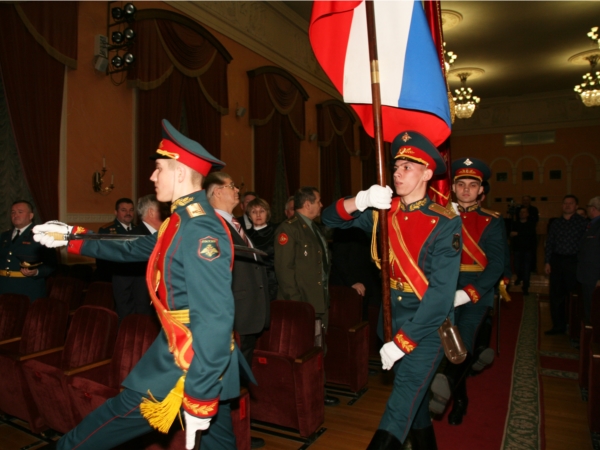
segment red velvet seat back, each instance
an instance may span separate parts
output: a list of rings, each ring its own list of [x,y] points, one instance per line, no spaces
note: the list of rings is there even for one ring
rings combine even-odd
[[[346,328],[353,326],[362,321],[363,301],[363,297],[358,294],[353,288],[345,286],[329,286],[330,301],[329,322],[329,326],[336,326]]]
[[[109,309],[114,310],[115,308],[112,284],[113,283],[97,281],[89,284],[83,300],[82,305],[99,306]]]
[[[29,299],[26,295],[16,294],[0,294],[0,341],[20,336],[22,332],[27,312],[30,305]]]
[[[315,314],[313,306],[308,303],[298,301],[276,300],[271,303],[271,319],[270,328],[265,330],[257,342],[256,349],[280,354],[295,358],[309,351],[314,345]]]
[[[67,301],[71,310],[77,309],[81,304],[83,296],[83,292],[86,283],[83,280],[67,276],[59,276],[61,277],[56,277],[52,284],[49,297]]]
[[[94,306],[82,306],[75,311],[69,330],[62,356],[60,367],[65,370],[89,364],[98,361],[112,358],[118,329],[118,318],[115,312],[105,308]]]
[[[160,329],[156,320],[152,316],[137,314],[133,314],[125,317],[121,323],[113,357],[111,362],[109,386],[115,388],[119,388],[122,382],[137,363],[156,338]]]
[[[66,302],[61,300],[48,298],[39,298],[30,305],[23,328],[22,336],[19,347],[19,354],[27,354],[61,346],[65,340],[69,306]]]

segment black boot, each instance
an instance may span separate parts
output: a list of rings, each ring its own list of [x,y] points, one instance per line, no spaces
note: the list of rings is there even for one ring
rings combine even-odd
[[[385,430],[378,429],[375,433],[367,449],[368,450],[402,450],[402,444],[398,438],[391,433]]]
[[[437,445],[433,425],[428,426],[428,427],[420,429],[411,429],[410,433],[411,437],[412,446],[412,450],[437,450]]]
[[[454,394],[454,402],[453,407],[448,417],[448,423],[451,425],[460,425],[463,420],[463,416],[467,413],[468,399],[466,391],[466,382],[464,379],[457,388]]]
[[[435,414],[442,414],[456,387],[464,378],[471,367],[472,359],[470,353],[465,360],[460,364],[453,364],[448,361],[444,373],[438,373],[434,378],[431,385],[432,397],[429,404],[429,410]]]

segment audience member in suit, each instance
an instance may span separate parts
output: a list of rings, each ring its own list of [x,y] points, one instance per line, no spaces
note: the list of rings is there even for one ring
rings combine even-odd
[[[590,322],[592,297],[593,292],[596,287],[600,286],[600,196],[596,196],[590,200],[587,206],[587,212],[590,219],[580,244],[578,255],[577,272],[577,279],[581,283],[582,289],[585,319],[587,324]]]
[[[522,207],[519,211],[519,220],[515,221],[512,226],[512,230],[510,234],[513,253],[513,260],[517,277],[515,285],[523,284],[522,289],[524,296],[529,294],[531,263],[536,247],[536,227],[535,223],[529,220],[529,212],[528,208]]]
[[[295,214],[294,203],[294,196],[290,196],[287,200],[285,206],[284,213],[287,219],[291,219],[294,215]]]
[[[318,226],[314,221],[321,213],[322,205],[319,191],[313,187],[301,187],[294,196],[294,204],[295,212],[294,216],[280,224],[276,231],[275,258],[275,271],[278,282],[278,299],[301,301],[310,303],[315,309],[316,318],[322,321],[322,333],[326,334],[328,323],[329,298],[328,287],[329,270],[331,263],[331,257],[327,251],[327,243]],[[339,404],[339,399],[333,396],[325,395],[325,405],[332,406]]]
[[[266,268],[261,259],[258,255],[235,252],[232,275],[232,288],[235,305],[234,330],[240,335],[240,349],[249,366],[252,367],[253,353],[258,336],[270,323],[270,303]],[[234,245],[254,247],[244,230],[243,223],[233,216],[233,211],[240,201],[238,189],[229,175],[223,172],[213,172],[207,176],[203,184],[209,202],[217,214],[222,217],[228,228]],[[263,438],[251,437],[251,448],[259,448],[265,446]]]
[[[11,207],[11,220],[13,228],[4,232],[0,236],[0,259],[2,266],[0,272],[0,294],[11,293],[27,295],[32,302],[41,297],[46,297],[46,290],[45,279],[54,272],[57,263],[55,251],[42,246],[33,240],[32,227],[34,212],[32,204],[25,200],[16,200]]]
[[[263,256],[263,262],[265,263],[268,278],[269,292],[269,296],[270,300],[275,300],[277,296],[278,285],[274,267],[274,248],[275,226],[270,222],[271,216],[270,206],[264,199],[256,198],[247,204],[246,210],[253,226],[247,233],[255,247],[265,252],[268,256]]]
[[[249,218],[247,214],[247,207],[248,203],[258,197],[256,193],[252,191],[248,191],[243,194],[240,200],[239,205],[242,212],[242,216],[235,218],[243,225],[245,230],[252,228],[252,223]]]
[[[115,219],[99,227],[98,234],[127,234],[133,227],[133,223],[135,211],[133,201],[128,198],[119,198],[115,204]],[[94,275],[94,280],[112,282],[113,268],[112,263],[101,259],[96,259],[96,269]]]

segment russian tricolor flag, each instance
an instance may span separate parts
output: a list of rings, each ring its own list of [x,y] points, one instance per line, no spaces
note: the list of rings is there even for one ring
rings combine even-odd
[[[439,60],[421,2],[405,1],[374,1],[384,140],[390,143],[401,131],[410,130],[417,131],[428,137],[436,147],[440,145],[450,136],[451,122],[447,89]],[[365,1],[314,1],[309,34],[312,48],[319,63],[343,97],[344,101],[352,106],[360,118],[367,133],[374,137],[370,68]]]

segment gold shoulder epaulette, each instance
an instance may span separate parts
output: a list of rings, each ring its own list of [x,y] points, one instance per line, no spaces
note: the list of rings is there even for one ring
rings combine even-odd
[[[429,206],[429,209],[433,211],[450,219],[451,219],[457,216],[457,214],[452,210],[446,208],[436,203],[431,202]]]
[[[201,216],[206,214],[200,203],[194,203],[189,205],[185,208],[190,218]]]
[[[494,216],[495,218],[499,218],[501,217],[501,213],[496,211],[491,210],[484,208],[480,208],[482,212],[483,212],[490,215]]]
[[[296,220],[297,222],[297,216],[295,216],[290,219],[286,220],[286,223],[290,223],[290,224],[295,222]]]
[[[115,227],[114,221],[110,221],[112,222],[109,222],[100,226],[99,228],[106,228]]]

